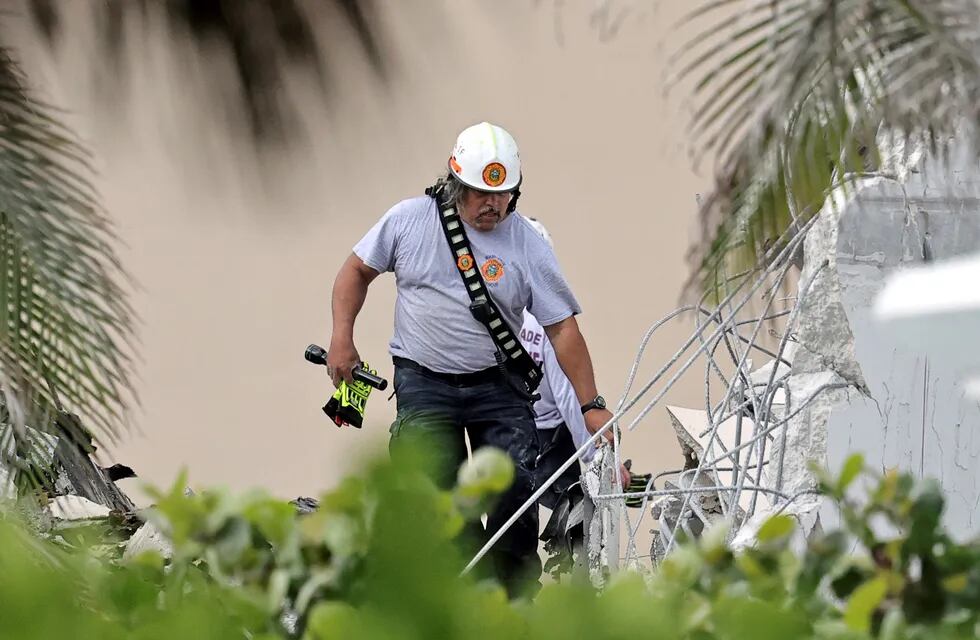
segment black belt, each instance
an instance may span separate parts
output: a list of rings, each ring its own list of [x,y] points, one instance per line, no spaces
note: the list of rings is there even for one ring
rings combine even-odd
[[[491,382],[498,382],[502,380],[501,373],[499,367],[493,367],[470,373],[455,374],[433,371],[411,360],[393,355],[394,366],[409,369],[428,377],[459,387],[468,387]]]

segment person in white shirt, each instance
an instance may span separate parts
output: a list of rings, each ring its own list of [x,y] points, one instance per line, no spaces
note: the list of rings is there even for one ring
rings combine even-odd
[[[570,457],[590,438],[591,434],[586,426],[583,414],[574,389],[561,367],[554,350],[543,327],[531,313],[525,310],[519,337],[526,350],[542,369],[544,375],[537,392],[541,397],[534,403],[534,416],[537,432],[539,449],[534,472],[536,486],[540,486]],[[579,482],[581,471],[579,464],[572,464],[539,499],[539,504],[552,509],[563,495]],[[553,240],[543,224],[535,218],[525,216],[526,221],[554,248]],[[596,452],[593,444],[585,450],[579,459],[587,464]],[[623,487],[628,486],[630,482],[629,471],[623,466],[620,470]]]

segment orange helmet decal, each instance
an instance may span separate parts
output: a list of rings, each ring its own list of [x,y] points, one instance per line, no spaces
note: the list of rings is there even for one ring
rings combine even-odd
[[[505,181],[506,177],[506,170],[503,165],[497,162],[487,164],[482,173],[483,180],[486,184],[492,187],[497,187]]]

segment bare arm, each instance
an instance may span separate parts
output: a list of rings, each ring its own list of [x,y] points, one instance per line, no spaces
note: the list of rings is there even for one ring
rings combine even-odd
[[[593,399],[597,393],[592,362],[587,346],[574,317],[570,317],[558,323],[544,328],[555,351],[560,365],[567,378],[571,382],[580,405],[584,405]]]
[[[332,295],[332,310],[333,324],[332,335],[328,355],[328,369],[335,385],[339,385],[341,379],[351,382],[351,369],[361,361],[353,342],[353,336],[355,320],[365,301],[369,284],[380,274],[352,253],[340,268],[334,283]]]
[[[572,385],[580,406],[590,403],[597,394],[593,366],[587,346],[574,316],[544,328],[555,351],[559,364]],[[585,414],[586,427],[592,434],[600,429],[613,415],[607,410],[593,409]],[[612,441],[611,429],[605,433],[606,439]]]

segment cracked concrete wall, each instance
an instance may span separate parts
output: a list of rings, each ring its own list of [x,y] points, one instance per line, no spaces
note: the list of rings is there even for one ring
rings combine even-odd
[[[852,452],[862,452],[871,466],[881,469],[894,467],[939,479],[947,495],[946,523],[956,536],[980,532],[980,403],[966,398],[957,363],[932,360],[882,331],[873,319],[871,306],[888,273],[903,266],[974,252],[980,245],[980,174],[973,153],[953,148],[948,170],[932,159],[923,160],[900,182],[883,178],[869,179],[850,192],[846,200],[825,208],[807,240],[803,283],[809,274],[819,271],[803,303],[797,337],[800,343],[789,382],[789,405],[794,408],[823,384],[846,381],[848,388],[827,391],[788,425],[783,488],[790,494],[813,483],[805,470],[806,459],[824,459],[835,471]],[[821,518],[835,517],[827,509]]]

